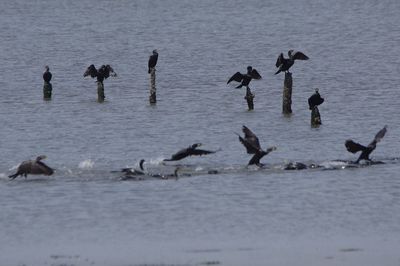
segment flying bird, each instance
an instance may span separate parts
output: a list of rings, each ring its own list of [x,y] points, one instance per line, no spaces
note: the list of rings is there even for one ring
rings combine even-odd
[[[52,76],[51,72],[49,70],[49,66],[46,65],[45,68],[45,72],[43,74],[43,79],[46,83],[50,83]]]
[[[252,79],[256,79],[257,80],[262,78],[258,71],[250,66],[248,66],[247,69],[247,73],[245,74],[239,73],[241,72],[237,72],[227,81],[227,85],[228,84],[232,81],[240,82],[241,84],[235,88],[240,88],[243,86],[248,87],[249,84]]]
[[[375,149],[378,142],[380,142],[385,135],[387,131],[387,126],[385,125],[375,136],[371,143],[367,146],[366,147],[358,143],[357,143],[350,139],[345,141],[345,145],[348,152],[355,153],[361,151],[361,153],[359,157],[355,163],[359,163],[360,160],[364,160],[371,161],[369,157],[369,156]]]
[[[200,143],[196,143],[184,149],[183,149],[172,155],[170,159],[165,159],[162,161],[176,161],[180,160],[189,156],[198,156],[210,154],[214,153],[217,151],[213,151],[198,149],[202,144]]]
[[[308,99],[309,108],[311,111],[314,107],[319,105],[323,103],[324,102],[324,98],[321,97],[318,89],[315,89],[315,93],[311,96]]]
[[[283,53],[280,54],[276,62],[276,66],[278,69],[278,70],[275,74],[275,75],[281,72],[281,71],[285,71],[286,73],[290,73],[289,70],[294,63],[295,60],[306,60],[310,59],[303,53],[299,51],[294,52],[294,50],[289,50],[288,53],[289,58],[284,58],[284,57]]]
[[[151,69],[155,68],[156,64],[157,64],[158,56],[158,52],[155,48],[155,50],[153,50],[153,54],[149,57],[148,64],[148,71],[149,75],[151,73]]]
[[[97,70],[93,64],[91,64],[86,70],[83,76],[85,77],[90,75],[93,78],[97,77],[97,81],[103,83],[104,79],[106,79],[110,76],[115,77],[118,75],[116,73],[110,65],[103,65]]]
[[[9,176],[9,178],[14,179],[20,175],[22,176],[22,174],[26,178],[28,174],[41,175],[52,175],[55,171],[40,160],[42,160],[46,158],[46,156],[44,155],[40,155],[42,156],[38,156],[35,160],[24,161],[18,166],[17,171],[15,174]]]
[[[269,147],[268,149],[264,150],[261,149],[258,137],[253,133],[250,129],[243,125],[242,130],[244,134],[244,138],[237,134],[239,137],[239,141],[244,145],[246,149],[248,154],[254,154],[250,161],[249,161],[248,165],[252,165],[254,164],[261,167],[263,165],[260,161],[264,156],[277,149],[275,146]]]

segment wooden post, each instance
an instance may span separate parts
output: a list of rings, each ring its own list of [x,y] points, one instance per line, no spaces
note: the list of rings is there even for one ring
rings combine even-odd
[[[103,82],[101,82],[97,81],[97,88],[98,98],[98,102],[104,102],[105,96],[104,90],[104,86]]]
[[[311,126],[314,127],[318,127],[322,124],[320,115],[319,110],[317,106],[314,106],[311,112]]]
[[[149,100],[150,104],[155,104],[156,102],[156,88],[155,81],[156,79],[155,70],[156,72],[155,68],[151,68],[150,77],[150,93]]]
[[[49,82],[44,82],[43,89],[43,96],[44,100],[51,100],[52,92],[52,84]]]
[[[291,114],[292,112],[291,105],[292,101],[291,96],[292,98],[292,74],[290,73],[285,73],[284,87],[283,90],[283,103],[282,110],[283,114]]]
[[[247,87],[246,90],[246,96],[244,98],[247,102],[248,105],[248,109],[249,111],[254,109],[254,105],[253,100],[255,96],[251,91],[249,87]]]

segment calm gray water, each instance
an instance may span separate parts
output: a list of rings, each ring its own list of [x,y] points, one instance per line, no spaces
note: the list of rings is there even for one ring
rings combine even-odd
[[[1,153],[0,166],[0,265],[328,265],[399,265],[400,223],[399,137],[400,79],[400,2],[396,0],[338,1],[210,1],[169,0],[163,1],[99,1],[91,0],[73,1],[17,0],[1,1],[0,20]],[[129,166],[136,167],[140,158],[145,158],[148,171],[172,174],[175,164],[162,165],[160,161],[180,149],[200,141],[206,149],[221,150],[215,154],[198,158],[187,158],[179,162],[183,176],[177,180],[162,180],[151,178],[138,182],[121,180],[119,174],[110,172]],[[281,114],[283,74],[274,76],[276,56],[290,49],[301,50],[310,57],[310,61],[296,62],[293,68],[293,115],[288,118]],[[388,132],[371,157],[387,164],[344,169],[332,160],[355,160],[357,156],[347,152],[343,144],[349,138],[366,145],[383,125],[388,125]],[[249,158],[234,132],[239,133],[244,123],[258,135],[263,148],[274,145],[279,148],[263,159],[266,169],[245,168]],[[250,83],[255,95],[255,110],[249,113],[243,97],[245,92],[225,83],[235,71],[245,72],[247,65],[253,65],[264,78]],[[21,162],[41,154],[48,155],[46,162],[57,170],[53,177],[30,176],[9,181],[8,177]],[[101,104],[96,101],[96,85],[93,79],[82,77],[89,64],[111,64],[119,77],[105,80],[106,101]],[[148,105],[149,83],[147,59],[155,47],[160,52],[157,70],[157,106]],[[311,128],[307,99],[318,86],[325,102],[320,108],[323,125],[317,129]],[[42,73],[47,64],[53,73],[53,100],[46,102],[42,98]],[[281,166],[290,161],[323,164],[323,168],[298,171],[283,171]],[[209,169],[217,169],[219,174],[206,174]]]

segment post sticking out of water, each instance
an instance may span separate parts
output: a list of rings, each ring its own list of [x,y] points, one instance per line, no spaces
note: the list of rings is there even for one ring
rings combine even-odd
[[[311,114],[311,126],[314,127],[318,127],[322,124],[321,119],[321,118],[318,107],[316,106],[315,105],[312,109]]]
[[[254,105],[253,100],[255,96],[251,91],[249,87],[247,85],[246,92],[246,96],[244,98],[247,102],[248,106],[248,110],[250,111],[254,109]]]
[[[288,115],[292,113],[291,105],[292,101],[291,96],[292,98],[292,74],[288,72],[286,73],[285,74],[284,86],[283,91],[283,103],[282,110],[283,114]]]
[[[150,77],[150,93],[149,100],[150,104],[155,104],[156,102],[156,88],[155,81],[156,79],[155,70],[156,72],[155,68],[151,68]]]
[[[98,98],[98,102],[104,102],[105,99],[104,86],[103,82],[97,81],[97,88]]]
[[[52,84],[50,82],[46,82],[45,80],[43,87],[43,99],[46,100],[51,100],[52,94]]]

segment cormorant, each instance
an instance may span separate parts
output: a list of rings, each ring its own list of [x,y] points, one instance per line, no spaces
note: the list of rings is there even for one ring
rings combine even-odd
[[[323,103],[325,99],[320,96],[318,88],[316,90],[315,88],[315,93],[311,96],[308,99],[309,108],[311,111],[314,107],[319,105]]]
[[[149,57],[148,64],[148,71],[149,75],[151,73],[151,69],[155,67],[157,63],[158,57],[158,52],[155,48],[155,50],[153,50],[153,54]]]
[[[241,84],[235,88],[240,88],[243,86],[248,87],[249,84],[252,79],[256,79],[257,80],[262,78],[258,71],[250,66],[248,66],[247,69],[247,73],[245,74],[239,73],[241,72],[236,72],[227,82],[228,85],[231,81],[234,81],[241,82]]]
[[[103,65],[97,70],[93,64],[91,64],[86,70],[83,76],[85,77],[90,75],[93,78],[97,77],[97,81],[103,83],[104,79],[106,79],[111,75],[112,77],[116,77],[117,75],[114,71],[112,67],[109,65]]]
[[[210,151],[208,150],[196,149],[202,145],[201,143],[196,143],[184,149],[183,149],[172,155],[170,159],[165,159],[162,161],[175,161],[180,160],[186,157],[191,156],[199,156],[214,153],[217,151]]]
[[[263,164],[260,163],[260,159],[264,157],[266,155],[275,150],[277,150],[275,146],[270,147],[266,150],[265,151],[261,149],[260,144],[258,138],[250,129],[243,125],[242,130],[245,135],[244,138],[237,134],[239,137],[239,141],[244,145],[246,149],[248,154],[254,154],[254,155],[249,162],[248,165],[252,165],[254,164],[261,167]]]
[[[139,163],[140,170],[132,168],[124,168],[120,171],[124,173],[125,173],[126,176],[137,175],[144,175],[145,173],[144,174],[144,169],[143,165],[145,161],[144,159],[141,159]]]
[[[46,83],[50,83],[52,76],[51,72],[49,70],[49,66],[46,65],[45,68],[45,72],[43,74],[43,79]]]
[[[39,174],[48,175],[52,175],[55,171],[40,160],[42,160],[46,158],[46,156],[44,155],[40,155],[42,156],[38,156],[35,160],[24,161],[18,166],[17,171],[15,174],[9,176],[9,178],[14,179],[18,176],[20,175],[24,175],[26,179],[28,174],[32,174],[41,175]]]
[[[275,75],[281,72],[282,71],[286,71],[284,72],[290,73],[289,70],[292,65],[293,65],[295,60],[308,60],[309,58],[303,53],[299,51],[295,52],[293,51],[295,50],[289,50],[288,53],[289,58],[284,58],[283,53],[280,54],[276,62],[276,67],[279,68]]]
[[[361,154],[355,163],[359,163],[360,160],[364,160],[371,161],[369,157],[370,154],[375,150],[376,146],[376,145],[385,135],[387,130],[387,126],[385,125],[375,136],[372,142],[367,146],[366,147],[358,143],[357,143],[350,139],[345,141],[346,150],[352,153],[356,153],[361,150]]]

